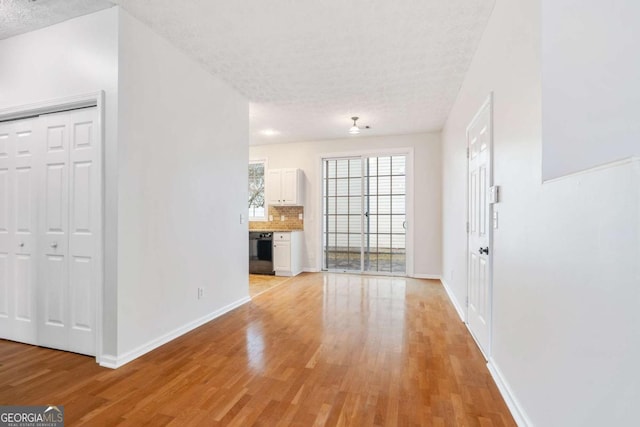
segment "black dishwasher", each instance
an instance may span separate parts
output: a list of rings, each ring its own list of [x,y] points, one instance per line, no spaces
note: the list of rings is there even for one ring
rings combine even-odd
[[[262,274],[271,275],[275,274],[273,268],[273,232],[249,232],[249,274]]]

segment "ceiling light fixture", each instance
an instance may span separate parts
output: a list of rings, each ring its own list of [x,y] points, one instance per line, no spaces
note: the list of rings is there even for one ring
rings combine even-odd
[[[352,117],[351,120],[353,120],[353,125],[349,130],[349,134],[358,134],[360,133],[360,129],[357,125],[356,121],[360,118],[356,116]]]

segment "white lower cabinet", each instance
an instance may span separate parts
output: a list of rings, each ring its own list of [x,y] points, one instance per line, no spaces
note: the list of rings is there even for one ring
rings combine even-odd
[[[273,236],[273,265],[276,276],[294,276],[298,274],[302,271],[302,265],[301,261],[302,257],[302,231],[292,231],[290,232],[275,232]]]

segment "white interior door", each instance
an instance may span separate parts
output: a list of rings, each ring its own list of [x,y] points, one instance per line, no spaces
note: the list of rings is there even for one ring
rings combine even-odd
[[[469,126],[467,133],[469,156],[469,169],[468,198],[469,202],[468,265],[468,309],[467,318],[468,326],[486,357],[490,355],[491,329],[492,273],[491,229],[490,225],[491,211],[488,194],[492,181],[491,163],[492,159],[491,100],[483,106]]]
[[[91,355],[95,354],[95,292],[98,276],[96,258],[99,251],[97,246],[100,227],[101,191],[100,185],[99,154],[95,108],[44,115],[40,117],[44,139],[44,167],[41,186],[43,193],[40,202],[40,272],[38,299],[38,341],[39,345]]]
[[[38,156],[36,139],[34,135],[34,120],[22,120],[0,124],[0,337],[5,337],[12,340],[36,344],[36,306],[35,302],[37,273],[36,248],[37,204],[37,162]]]

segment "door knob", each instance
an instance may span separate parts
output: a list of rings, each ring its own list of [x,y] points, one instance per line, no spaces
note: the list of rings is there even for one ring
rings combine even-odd
[[[58,246],[57,242],[54,242],[50,244],[50,247],[54,249],[56,249]]]
[[[482,246],[479,250],[480,255],[481,254],[485,253],[484,254],[488,255],[489,253],[489,249],[488,247],[482,248]]]

